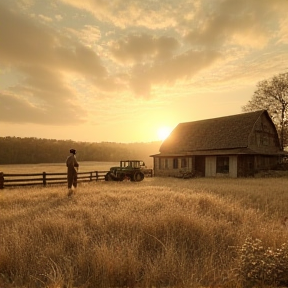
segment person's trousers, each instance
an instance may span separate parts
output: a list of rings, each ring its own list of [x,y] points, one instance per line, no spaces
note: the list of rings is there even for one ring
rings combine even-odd
[[[77,185],[77,172],[75,168],[74,167],[72,168],[68,168],[67,173],[68,189],[71,189],[72,188],[72,184],[76,189]]]

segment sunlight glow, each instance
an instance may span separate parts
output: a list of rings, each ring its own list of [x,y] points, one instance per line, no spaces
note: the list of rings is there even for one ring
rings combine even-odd
[[[164,126],[166,127],[160,127],[157,132],[158,138],[159,140],[163,141],[169,136],[172,131],[172,128],[168,127]]]

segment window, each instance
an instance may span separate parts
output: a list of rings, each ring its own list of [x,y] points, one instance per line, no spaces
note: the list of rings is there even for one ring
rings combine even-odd
[[[165,159],[165,169],[168,169],[169,168],[168,163],[168,159]]]
[[[186,168],[187,166],[187,159],[185,158],[181,158],[181,168]]]
[[[268,146],[269,144],[269,139],[268,134],[263,134],[263,140],[262,141],[264,146]]]
[[[159,170],[163,169],[162,168],[162,160],[163,159],[159,158]]]
[[[173,161],[173,169],[178,169],[178,158],[174,158]]]
[[[219,156],[221,157],[217,157],[216,162],[216,173],[223,173],[228,174],[229,172],[229,157],[225,157]]]

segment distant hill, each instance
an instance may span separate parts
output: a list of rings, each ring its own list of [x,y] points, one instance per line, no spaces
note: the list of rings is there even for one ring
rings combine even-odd
[[[158,153],[162,141],[149,142],[147,143],[127,143],[103,142],[99,143],[89,142],[77,142],[70,140],[62,140],[35,138],[5,137],[0,137],[0,164],[23,164],[46,163],[58,163],[65,162],[66,158],[69,154],[70,147],[77,150],[77,160],[82,161],[107,161],[111,162],[129,159],[135,159],[144,160],[147,166],[152,166],[152,157],[148,156]]]

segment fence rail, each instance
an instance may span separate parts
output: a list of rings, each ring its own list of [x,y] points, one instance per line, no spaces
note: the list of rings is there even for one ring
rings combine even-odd
[[[67,173],[50,173],[42,172],[44,173],[22,174],[7,174],[0,171],[0,189],[4,189],[4,187],[21,186],[38,185],[42,185],[44,186],[52,184],[60,184],[67,183]],[[102,181],[105,180],[105,176],[108,171],[91,171],[89,172],[78,172],[78,182]],[[145,177],[152,177],[153,169],[148,169],[145,173]]]

